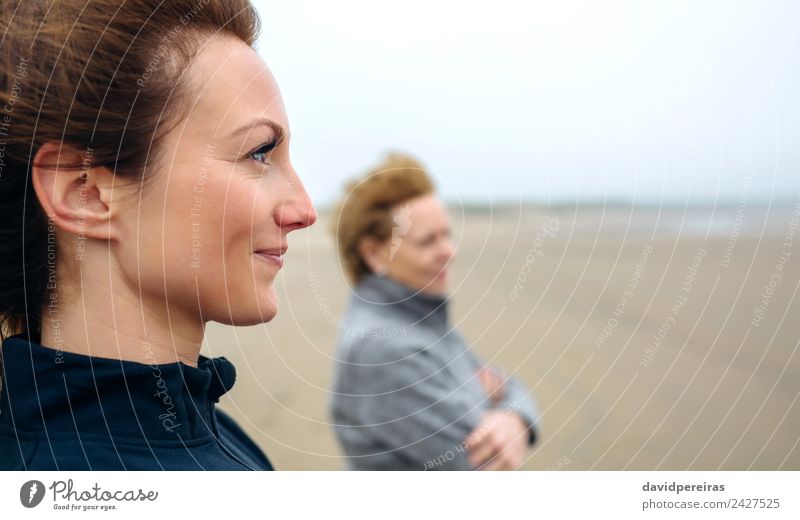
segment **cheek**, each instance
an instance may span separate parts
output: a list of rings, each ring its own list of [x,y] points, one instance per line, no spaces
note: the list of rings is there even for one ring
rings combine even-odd
[[[191,270],[204,274],[218,267],[221,260],[219,252],[221,248],[220,237],[224,228],[224,191],[217,183],[203,182],[205,183],[183,186],[180,193],[176,193],[171,202],[170,214],[172,224],[169,231],[171,243],[176,245],[176,255],[189,255]]]
[[[192,209],[195,201],[192,189],[181,186],[173,179],[169,179],[168,183],[160,181],[152,186],[141,197],[138,205],[134,206],[126,216],[126,233],[132,240],[124,239],[121,244],[121,260],[128,274],[140,279],[143,289],[161,293],[166,289],[171,292],[184,281],[190,279],[192,259]]]
[[[415,256],[417,266],[418,270],[428,273],[435,268],[436,264],[436,259],[435,254],[432,254],[431,248],[422,247],[417,249]]]
[[[196,272],[204,314],[223,322],[233,319],[232,324],[253,324],[268,321],[276,313],[277,299],[273,286],[276,270],[252,254],[257,247],[267,247],[280,242],[280,230],[271,218],[271,208],[262,196],[263,190],[260,185],[239,181],[219,189],[206,190],[203,199],[203,206],[207,208],[200,220],[202,228],[208,231],[201,233],[200,265]]]
[[[205,319],[226,323],[233,319],[233,324],[252,324],[268,321],[276,312],[277,300],[273,286],[275,272],[255,262],[252,253],[256,247],[280,242],[280,230],[272,219],[270,202],[264,194],[269,188],[241,172],[222,168],[209,168],[207,176],[202,170],[189,169],[187,174],[173,171],[168,185],[152,186],[154,196],[142,201],[139,207],[131,210],[132,236],[138,234],[139,240],[124,241],[120,255],[130,276],[141,276],[142,288],[153,294],[166,295],[171,303],[196,309],[198,304]]]
[[[188,210],[188,218],[184,217],[180,236],[175,237],[184,247],[192,251],[195,269],[199,270],[199,274],[214,279],[223,278],[223,273],[231,280],[252,270],[249,266],[252,243],[258,235],[258,223],[263,221],[260,208],[255,202],[255,189],[246,189],[242,184],[220,182],[206,184],[200,192],[192,194],[193,201]]]
[[[410,246],[403,248],[402,255],[398,254],[399,260],[407,277],[414,278],[418,280],[426,278],[431,268],[431,261],[428,254],[424,249]],[[402,250],[398,250],[399,254]]]
[[[232,264],[231,260],[237,256],[244,257],[251,231],[251,219],[258,220],[258,216],[254,214],[252,190],[237,189],[233,184],[228,185],[228,177],[225,172],[209,171],[207,175],[200,170],[201,174],[173,172],[165,196],[143,204],[140,213],[140,235],[142,243],[148,246],[141,254],[149,256],[148,262],[155,264],[150,268],[163,271],[162,277],[173,287],[189,283],[194,288],[196,278],[207,287],[211,286],[216,290],[224,289],[224,269],[230,274],[242,271],[244,258]]]

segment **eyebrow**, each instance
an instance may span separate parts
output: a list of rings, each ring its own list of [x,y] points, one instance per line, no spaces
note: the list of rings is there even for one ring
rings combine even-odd
[[[260,126],[267,126],[271,128],[276,135],[274,140],[277,142],[282,142],[287,135],[286,131],[279,123],[267,118],[258,118],[249,124],[238,129],[229,134],[229,138],[237,137],[240,134],[251,131]]]

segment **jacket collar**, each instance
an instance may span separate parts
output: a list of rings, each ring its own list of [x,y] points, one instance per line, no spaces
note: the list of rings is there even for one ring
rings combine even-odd
[[[446,329],[449,327],[448,310],[448,300],[447,296],[432,295],[415,290],[386,276],[369,273],[362,277],[355,291],[355,297],[368,304],[386,307],[387,312],[398,310],[406,313],[413,322],[412,324],[421,323]]]
[[[85,434],[98,433],[113,437],[155,440],[185,440],[204,437],[215,432],[214,403],[233,386],[236,376],[235,367],[224,357],[208,358],[200,354],[196,368],[180,362],[150,365],[126,360],[103,358],[60,351],[31,341],[26,335],[21,334],[4,339],[2,351],[3,376],[0,400],[0,422],[21,431],[52,433],[61,432]]]

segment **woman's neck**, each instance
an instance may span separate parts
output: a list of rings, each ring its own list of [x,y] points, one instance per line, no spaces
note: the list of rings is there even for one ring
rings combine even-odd
[[[161,364],[179,361],[196,368],[204,333],[204,324],[197,314],[191,315],[167,306],[162,295],[140,295],[138,288],[128,283],[113,269],[88,269],[85,265],[77,283],[57,284],[54,298],[48,298],[42,310],[41,345],[59,350],[91,356],[126,360],[150,364]]]

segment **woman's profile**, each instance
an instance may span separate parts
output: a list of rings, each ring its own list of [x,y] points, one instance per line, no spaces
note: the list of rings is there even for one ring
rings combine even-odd
[[[455,254],[447,211],[424,167],[411,156],[393,153],[363,178],[350,183],[338,208],[334,226],[343,267],[354,286],[340,330],[336,353],[335,379],[329,411],[349,468],[373,470],[482,469],[515,469],[521,464],[527,448],[535,442],[539,426],[536,404],[522,385],[477,357],[448,318],[449,265]]]
[[[287,233],[313,224],[317,215],[288,157],[289,125],[276,81],[253,47],[261,24],[248,0],[113,0],[25,2],[4,5],[2,15],[0,117],[0,310],[3,374],[0,401],[0,469],[197,470],[273,469],[267,457],[232,419],[214,406],[235,381],[235,368],[226,358],[200,355],[206,322],[248,326],[272,320],[278,304],[273,283],[287,248]]]

